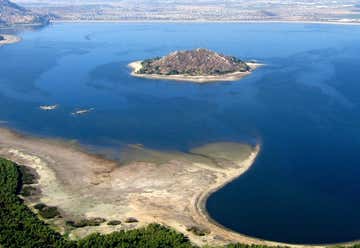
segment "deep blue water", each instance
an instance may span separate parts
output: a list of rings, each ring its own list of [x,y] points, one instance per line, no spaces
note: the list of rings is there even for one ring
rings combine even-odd
[[[37,135],[79,140],[83,144],[99,148],[110,148],[115,156],[123,144],[141,143],[150,148],[185,151],[194,146],[214,141],[259,141],[263,144],[261,154],[249,172],[210,197],[207,207],[211,216],[222,225],[245,234],[266,239],[296,243],[328,243],[360,239],[360,166],[359,162],[360,136],[360,26],[343,26],[304,24],[100,24],[58,24],[35,31],[22,31],[23,42],[0,48],[0,121],[10,127]],[[267,65],[239,82],[198,85],[194,84],[132,78],[126,65],[131,61],[164,55],[174,50],[204,47],[245,59],[258,59]],[[78,108],[96,108],[91,114],[75,117],[68,114]],[[52,113],[39,110],[41,104],[60,104],[60,108]]]

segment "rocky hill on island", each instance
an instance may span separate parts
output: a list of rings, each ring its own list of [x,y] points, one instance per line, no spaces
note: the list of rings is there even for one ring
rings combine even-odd
[[[8,0],[0,0],[0,26],[8,26],[20,24],[35,25],[44,25],[48,23],[49,22],[49,18],[48,17],[43,15],[37,14],[10,1]]]
[[[176,75],[203,76],[216,75],[220,75],[237,72],[246,72],[252,69],[243,61],[232,56],[223,55],[207,49],[199,48],[200,49],[185,51],[176,51],[166,56],[142,61],[142,67],[136,73],[141,74]]]

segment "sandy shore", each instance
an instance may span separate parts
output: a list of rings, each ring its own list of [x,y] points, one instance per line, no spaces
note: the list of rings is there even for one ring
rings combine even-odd
[[[89,154],[71,144],[63,141],[39,139],[25,136],[0,128],[0,156],[29,167],[35,170],[39,179],[35,186],[42,193],[24,200],[30,207],[39,202],[58,207],[63,218],[49,222],[58,230],[69,233],[71,238],[80,238],[94,232],[109,233],[114,231],[132,229],[152,223],[159,223],[173,228],[189,237],[191,241],[198,245],[221,245],[238,242],[249,244],[284,245],[284,244],[256,239],[233,232],[219,225],[208,216],[205,205],[209,195],[244,173],[250,168],[260,151],[260,145],[254,147],[244,144],[224,142],[207,144],[193,149],[187,153],[179,152],[166,152],[147,149],[139,145],[130,146],[121,154],[126,162],[122,164]],[[85,227],[72,230],[67,228],[64,221],[83,218],[100,217],[108,220],[122,220],[122,224],[118,226],[110,226],[103,224],[98,227]],[[188,230],[191,226],[207,232],[205,236],[199,236]],[[127,217],[135,217],[139,223],[123,223]]]
[[[131,75],[137,77],[152,79],[170,80],[183,81],[198,83],[204,83],[224,81],[234,81],[239,80],[251,74],[251,72],[258,68],[263,65],[259,63],[255,63],[247,62],[251,69],[251,71],[243,72],[237,72],[216,76],[200,76],[178,75],[168,75],[146,74],[141,74],[137,73],[142,67],[141,62],[143,61],[136,61],[134,62],[133,62],[128,65],[132,70]]]
[[[0,46],[16,43],[21,41],[21,38],[17,36],[11,35],[0,34],[3,38],[4,36],[4,40],[1,40],[0,42]]]

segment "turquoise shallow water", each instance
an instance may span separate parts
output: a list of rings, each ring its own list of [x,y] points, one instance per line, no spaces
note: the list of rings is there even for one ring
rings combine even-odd
[[[107,155],[119,158],[121,146],[131,143],[141,143],[150,148],[185,151],[202,144],[221,141],[262,142],[262,152],[249,172],[210,197],[208,204],[209,213],[218,222],[241,233],[267,239],[297,243],[323,243],[349,241],[360,238],[360,193],[358,151],[360,147],[360,83],[358,74],[360,66],[360,27],[306,24],[129,24],[100,23],[96,24],[56,24],[34,31],[21,31],[22,43],[0,47],[0,121],[7,126],[36,135],[78,140],[96,151],[108,151]],[[204,47],[245,59],[257,59],[267,65],[239,82],[198,85],[194,84],[132,78],[127,64],[135,60],[164,55],[174,50]],[[61,108],[52,112],[40,111],[39,106],[44,104],[59,104]],[[70,113],[79,108],[95,108],[87,115],[74,117]]]

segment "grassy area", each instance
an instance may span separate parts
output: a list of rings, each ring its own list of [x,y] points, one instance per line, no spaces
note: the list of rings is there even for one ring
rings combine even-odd
[[[50,247],[59,248],[113,248],[117,247],[122,248],[197,248],[183,235],[173,230],[157,224],[152,224],[144,228],[128,231],[115,232],[107,235],[97,234],[93,234],[79,241],[70,241],[52,229],[27,207],[18,196],[23,187],[24,177],[27,183],[32,183],[34,179],[30,175],[24,176],[24,168],[18,166],[10,161],[0,158],[0,247],[7,248],[17,247],[30,248],[46,248]],[[49,214],[45,216],[51,217],[58,216],[58,210],[54,207],[50,207],[40,203],[33,207],[38,210],[40,215]],[[265,246],[236,244],[225,246],[225,248],[265,248]],[[106,221],[102,219],[93,220],[90,224],[102,222]],[[107,224],[120,224],[120,221],[111,221]],[[351,248],[360,248],[360,245],[355,245]],[[201,232],[193,228],[192,231]]]

